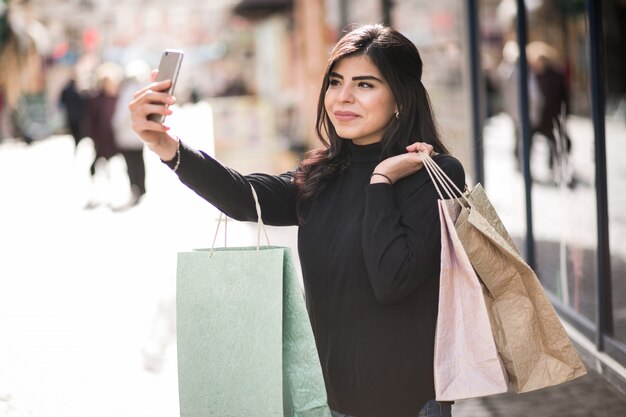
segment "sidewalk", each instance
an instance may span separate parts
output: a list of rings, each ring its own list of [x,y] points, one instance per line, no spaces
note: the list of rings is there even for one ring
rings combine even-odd
[[[587,368],[588,374],[578,379],[562,385],[524,394],[509,393],[477,399],[473,399],[457,402],[453,408],[453,417],[599,417],[614,417],[626,415],[626,395],[619,392],[592,369]]]

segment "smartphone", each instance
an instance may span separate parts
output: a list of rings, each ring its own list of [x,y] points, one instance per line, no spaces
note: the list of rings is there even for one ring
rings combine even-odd
[[[170,79],[172,82],[169,88],[166,92],[169,94],[173,94],[179,72],[184,54],[182,50],[172,49],[166,49],[162,54],[159,66],[159,70],[156,81],[162,81]],[[148,119],[161,123],[163,123],[165,119],[164,115],[154,113],[149,115],[148,114]]]

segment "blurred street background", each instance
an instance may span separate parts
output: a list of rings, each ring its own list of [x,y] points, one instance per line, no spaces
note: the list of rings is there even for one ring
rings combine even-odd
[[[525,1],[528,21],[528,80],[520,84],[516,1],[500,0],[427,2],[419,0],[124,0],[0,0],[0,417],[169,416],[179,415],[175,339],[175,280],[177,252],[211,245],[218,212],[178,182],[168,168],[143,148],[128,126],[127,102],[167,47],[186,51],[176,92],[178,103],[167,122],[182,139],[244,173],[259,171],[277,173],[295,168],[303,152],[319,145],[313,131],[317,95],[327,54],[348,23],[390,23],[417,44],[424,61],[424,83],[431,96],[443,137],[466,167],[469,184],[483,183],[502,220],[525,256],[532,259],[538,275],[589,370],[589,375],[562,386],[523,395],[509,394],[457,403],[454,417],[593,416],[626,415],[626,158],[626,0],[607,0],[594,18],[598,2],[579,0]],[[254,224],[229,223],[228,245],[254,244]],[[290,246],[296,254],[296,228],[269,228],[271,244]],[[528,154],[529,172],[525,175],[520,126],[530,128],[533,145]],[[551,106],[562,116],[555,133],[541,124]],[[600,76],[591,67],[590,46],[600,46],[603,58]],[[523,84],[528,88],[528,109],[519,108],[519,87]],[[598,79],[604,87],[598,120],[598,97],[592,86]],[[590,36],[599,21],[602,40]],[[467,33],[473,29],[478,36],[474,45]],[[532,205],[524,196],[531,184]]]

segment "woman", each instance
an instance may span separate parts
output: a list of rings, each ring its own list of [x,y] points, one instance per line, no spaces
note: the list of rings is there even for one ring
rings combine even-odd
[[[418,51],[410,41],[394,30],[380,25],[356,28],[341,39],[331,54],[321,88],[317,116],[317,133],[324,146],[311,152],[295,171],[276,176],[257,174],[244,176],[223,166],[206,154],[193,150],[167,133],[168,127],[146,120],[149,113],[172,114],[166,106],[176,100],[163,92],[170,82],[153,83],[137,93],[130,106],[135,130],[152,150],[177,173],[181,181],[223,212],[238,220],[255,221],[256,215],[249,184],[254,186],[262,206],[263,220],[270,225],[299,225],[298,245],[309,312],[326,384],[329,404],[335,416],[384,417],[449,416],[451,406],[434,401],[433,350],[439,286],[440,232],[436,193],[417,152],[437,153],[434,158],[460,188],[464,183],[464,171],[459,162],[448,154],[436,131],[427,94],[421,82],[422,64]]]

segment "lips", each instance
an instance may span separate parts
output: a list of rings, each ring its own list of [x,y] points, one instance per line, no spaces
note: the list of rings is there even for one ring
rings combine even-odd
[[[361,116],[353,112],[347,111],[335,111],[333,114],[338,121],[343,121],[348,122],[346,121],[351,121]]]

